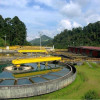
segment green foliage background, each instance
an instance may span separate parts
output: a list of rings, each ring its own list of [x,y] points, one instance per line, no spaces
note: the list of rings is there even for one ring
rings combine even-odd
[[[83,45],[88,46],[100,46],[100,21],[99,21],[95,23],[91,23],[86,26],[82,28],[83,27],[73,28],[72,30],[68,30],[66,29],[59,34],[56,35],[53,40],[53,44],[54,44],[56,48],[67,48],[69,46],[85,46]]]
[[[26,28],[25,24],[21,21],[20,20],[16,15],[15,17],[11,19],[12,18],[6,18],[4,19],[0,14],[0,46],[5,46],[4,39],[5,41],[5,34],[7,37],[6,36],[7,41],[6,45],[24,45],[29,44],[26,40],[26,34],[27,36]]]

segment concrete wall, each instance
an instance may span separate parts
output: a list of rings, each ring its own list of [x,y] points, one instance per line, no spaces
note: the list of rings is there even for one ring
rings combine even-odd
[[[76,69],[73,67],[71,67],[71,71],[67,74],[62,77],[61,77],[57,79],[51,80],[46,82],[40,83],[36,83],[29,85],[20,85],[6,86],[0,86],[0,98],[15,98],[26,97],[39,95],[49,93],[60,89],[70,84],[75,80],[76,76]]]

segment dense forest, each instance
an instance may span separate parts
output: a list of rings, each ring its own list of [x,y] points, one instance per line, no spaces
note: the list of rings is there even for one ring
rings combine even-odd
[[[56,35],[53,40],[53,44],[54,44],[56,48],[67,48],[69,46],[100,46],[100,21],[99,21],[95,23],[91,23],[86,26],[82,28],[83,27],[73,28],[72,30],[68,30],[66,29],[62,32],[61,33]]]
[[[21,21],[20,20],[16,15],[15,17],[11,19],[12,18],[6,18],[4,19],[0,14],[0,46],[11,45],[29,45],[29,44],[26,40],[26,34],[27,36],[26,30],[26,28],[25,24]]]

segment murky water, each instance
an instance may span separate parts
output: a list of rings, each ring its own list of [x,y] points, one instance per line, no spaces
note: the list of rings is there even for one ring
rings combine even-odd
[[[48,80],[38,77],[35,77],[30,79],[32,79],[32,81],[37,82],[44,82]]]
[[[46,65],[42,63],[41,66],[41,70],[46,69],[54,68],[61,67],[64,67],[62,69],[63,70],[61,70],[57,72],[50,72],[47,74],[39,76],[35,76],[34,78],[34,76],[26,77],[21,78],[17,80],[17,85],[30,84],[32,84],[42,82],[48,81],[54,79],[56,79],[66,74],[70,71],[68,68],[62,66],[64,66],[65,65],[60,65],[56,64],[58,65],[53,64],[49,63],[51,64],[48,64],[48,66],[44,66]],[[1,79],[0,83],[1,87],[3,85],[14,85],[15,79],[12,73],[4,71],[3,72],[3,68],[7,66],[11,65],[13,64],[0,64],[0,81]],[[33,71],[34,70],[38,70],[37,65],[36,63],[31,63],[27,64],[24,65],[28,65],[34,67]],[[2,79],[6,79],[8,80],[3,80],[2,82]]]
[[[17,82],[18,85],[29,84],[33,84],[27,79],[19,79]]]
[[[5,80],[1,82],[0,81],[0,85],[14,85],[14,80]]]

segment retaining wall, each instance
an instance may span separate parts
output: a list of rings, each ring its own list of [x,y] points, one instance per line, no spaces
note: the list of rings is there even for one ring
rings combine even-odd
[[[49,93],[60,89],[70,84],[75,80],[76,76],[76,70],[72,65],[71,70],[68,74],[67,74],[62,77],[61,77],[57,79],[52,80],[41,83],[36,83],[29,85],[19,85],[5,86],[0,86],[0,98],[15,98],[26,97],[39,95]]]

